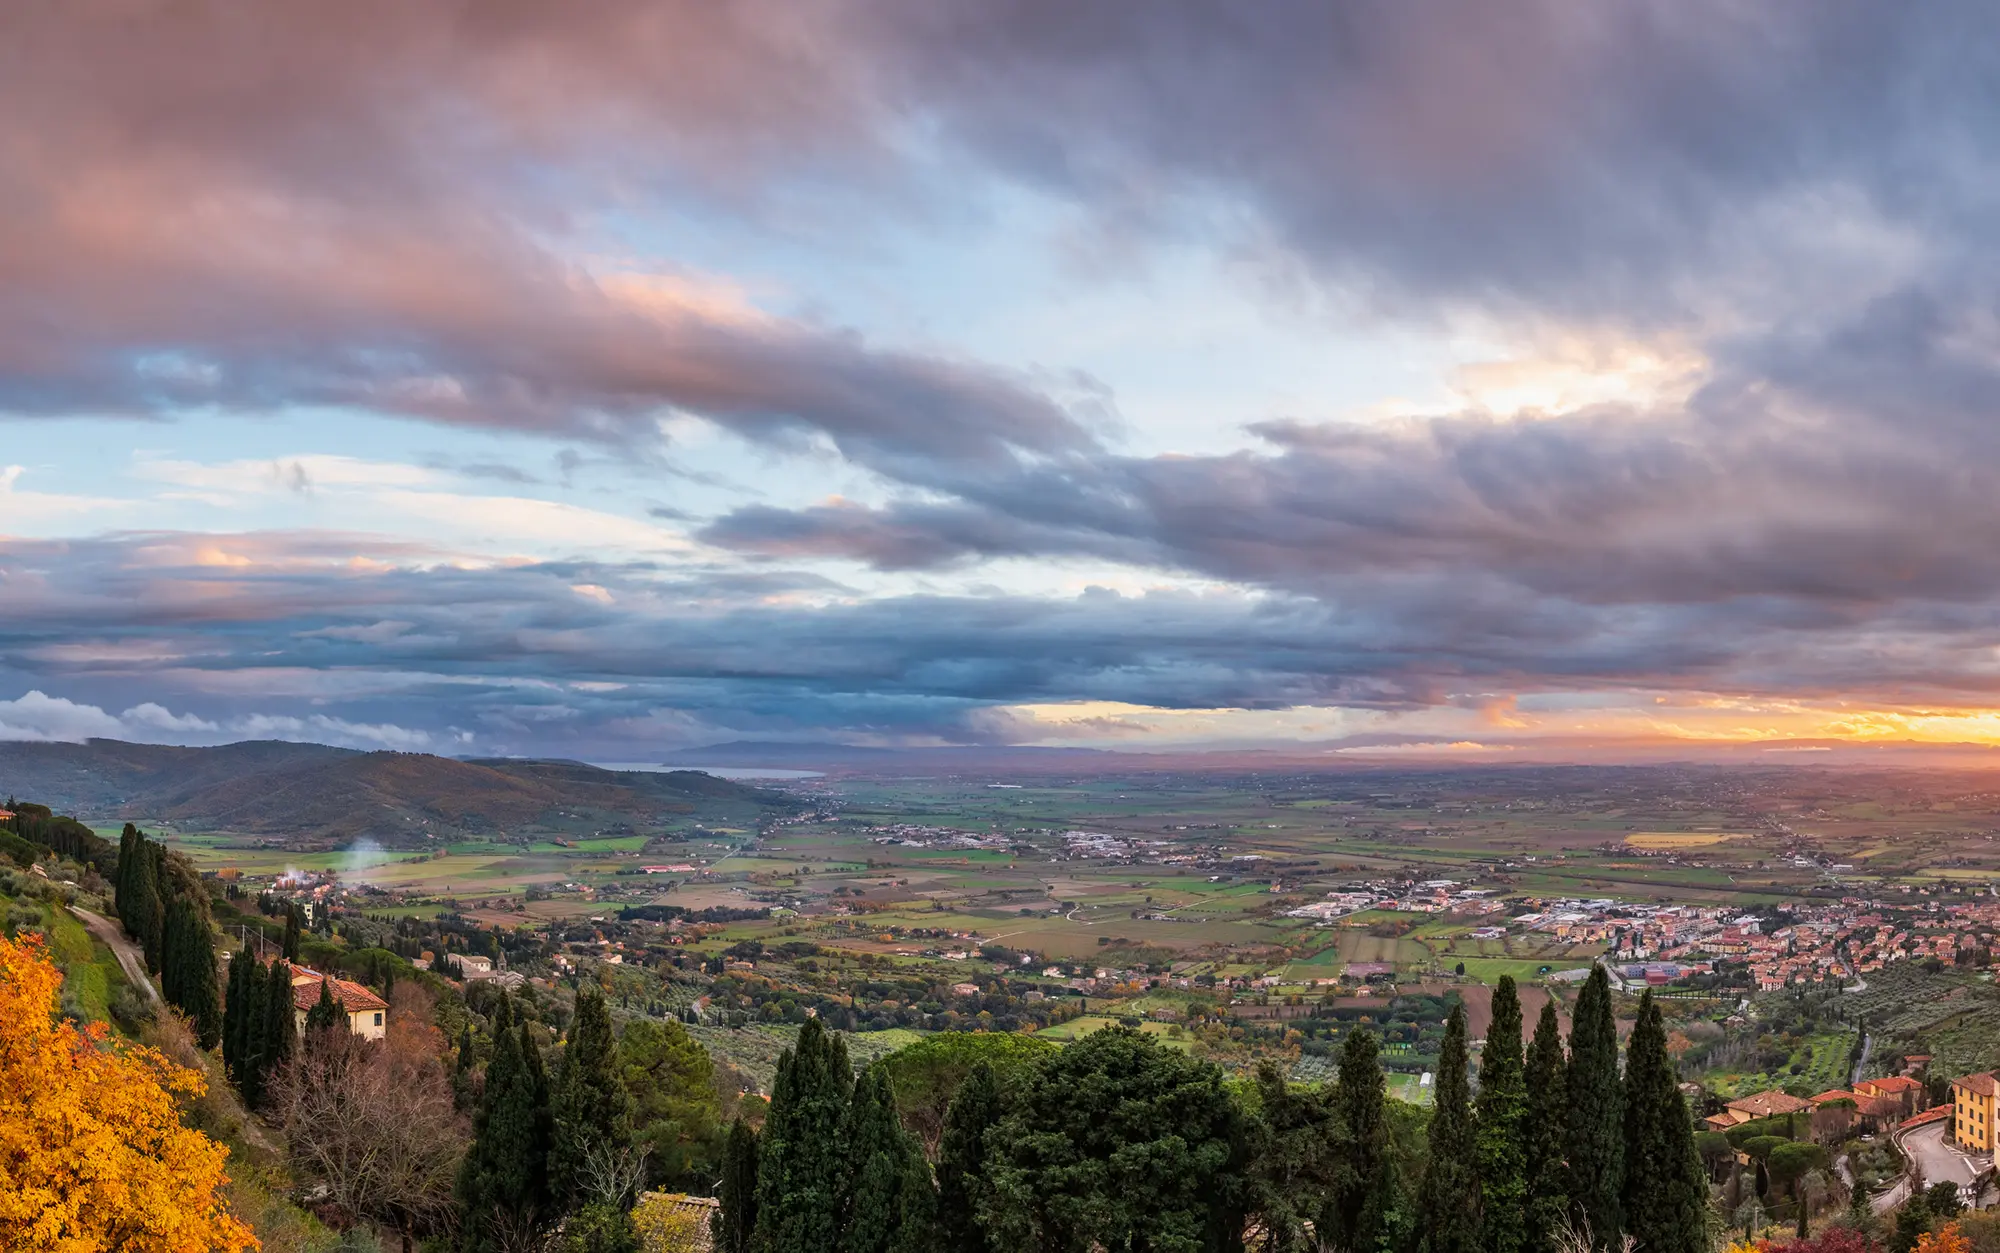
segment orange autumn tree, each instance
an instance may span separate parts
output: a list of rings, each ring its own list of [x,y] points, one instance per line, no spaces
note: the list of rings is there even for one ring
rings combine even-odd
[[[1919,1236],[1915,1253],[1969,1253],[1970,1244],[1957,1222],[1949,1222],[1934,1232],[1927,1232]]]
[[[0,940],[0,1249],[54,1253],[231,1253],[259,1247],[249,1229],[229,1213],[217,1191],[224,1182],[225,1147],[180,1123],[173,1095],[200,1095],[204,1080],[152,1049],[112,1042],[102,1022],[80,1029],[58,1017],[60,972],[44,955],[39,937]]]

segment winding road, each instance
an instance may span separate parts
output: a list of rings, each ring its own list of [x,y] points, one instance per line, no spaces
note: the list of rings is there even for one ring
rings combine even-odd
[[[143,989],[154,1003],[160,1003],[160,995],[147,975],[143,954],[122,932],[118,925],[103,917],[71,905],[69,910],[78,917],[97,939],[106,945],[113,952],[129,980]]]

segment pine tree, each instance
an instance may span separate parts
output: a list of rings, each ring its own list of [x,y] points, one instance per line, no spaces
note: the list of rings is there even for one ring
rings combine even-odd
[[[826,1032],[816,1017],[807,1019],[794,1047],[781,1053],[760,1150],[756,1247],[763,1253],[820,1253],[837,1247],[843,1203],[851,1174],[842,1138],[853,1079],[844,1040]]]
[[[1391,1200],[1386,1176],[1394,1171],[1388,1153],[1388,1129],[1385,1114],[1386,1093],[1376,1037],[1358,1028],[1348,1033],[1342,1047],[1334,1099],[1337,1132],[1347,1165],[1335,1185],[1329,1214],[1323,1215],[1319,1225],[1330,1234],[1333,1248],[1364,1253],[1374,1253],[1381,1239],[1386,1206]]]
[[[724,1149],[722,1173],[718,1189],[719,1207],[712,1219],[713,1253],[749,1253],[756,1222],[756,1199],[759,1149],[756,1132],[739,1116],[732,1124]]]
[[[1526,1079],[1524,1247],[1532,1253],[1551,1249],[1570,1216],[1565,1128],[1567,1110],[1565,1060],[1555,1004],[1552,999],[1544,1003],[1527,1057]]]
[[[510,1004],[504,992],[494,1014],[492,1052],[487,1068],[483,1095],[475,1115],[473,1142],[461,1166],[457,1189],[462,1214],[460,1248],[468,1253],[491,1253],[501,1248],[504,1234],[527,1235],[548,1217],[544,1175],[548,1153],[547,1092],[539,1080],[540,1068],[524,1022],[517,1029],[511,1020]]]
[[[1481,1057],[1476,1133],[1482,1205],[1482,1244],[1487,1253],[1522,1253],[1526,1240],[1525,1205],[1527,1195],[1526,1128],[1527,1099],[1522,1051],[1522,1016],[1514,979],[1502,975],[1494,992],[1491,1023]]]
[[[879,1066],[870,1068],[855,1085],[850,1100],[843,1143],[851,1158],[853,1173],[844,1210],[842,1253],[925,1253],[935,1245],[932,1235],[936,1220],[936,1197],[921,1149],[901,1125],[886,1071]]]
[[[631,1146],[631,1098],[618,1073],[611,1022],[603,996],[595,991],[579,996],[550,1101],[553,1129],[548,1172],[552,1193],[559,1206],[573,1208],[584,1200],[581,1172],[592,1154],[618,1154]],[[605,1198],[620,1205],[626,1198]]]
[[[1708,1243],[1705,1227],[1708,1193],[1706,1176],[1694,1147],[1692,1121],[1677,1082],[1675,1068],[1668,1054],[1662,1014],[1648,989],[1643,995],[1627,1053],[1624,1161],[1644,1166],[1627,1172],[1622,1199],[1624,1230],[1651,1253],[1705,1253]]]
[[[1434,1110],[1429,1129],[1429,1154],[1420,1194],[1420,1248],[1423,1253],[1475,1253],[1480,1248],[1478,1152],[1469,1094],[1467,1022],[1462,1002],[1454,1006],[1447,1021],[1434,1090]]]
[[[1596,966],[1587,979],[1576,1004],[1570,1040],[1570,1062],[1567,1070],[1569,1193],[1574,1217],[1586,1224],[1597,1248],[1616,1248],[1623,1228],[1620,1202],[1624,1176],[1623,1096],[1619,1077],[1617,1036],[1608,977],[1602,966]]]
[[[964,1253],[995,1253],[976,1214],[984,1186],[985,1134],[1002,1117],[1003,1106],[998,1077],[991,1064],[982,1060],[973,1067],[951,1099],[939,1144],[936,1171],[938,1195],[938,1217],[944,1247]]]

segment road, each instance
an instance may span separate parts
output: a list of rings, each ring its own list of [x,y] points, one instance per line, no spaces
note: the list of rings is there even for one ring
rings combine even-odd
[[[1916,1165],[1926,1186],[1947,1180],[1962,1186],[1970,1185],[1985,1165],[1980,1159],[1960,1152],[1949,1143],[1946,1134],[1950,1127],[1950,1120],[1939,1120],[1911,1131],[1899,1140],[1905,1153]]]
[[[156,1004],[160,1002],[159,993],[147,976],[142,952],[124,936],[118,925],[103,917],[71,905],[71,912],[78,916],[95,937],[111,949],[130,981],[142,988]]]

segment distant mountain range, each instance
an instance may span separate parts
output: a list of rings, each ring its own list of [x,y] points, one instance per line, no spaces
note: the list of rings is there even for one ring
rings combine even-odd
[[[900,769],[943,768],[982,769],[1040,767],[1063,769],[1094,763],[1125,769],[1148,758],[1101,750],[998,745],[903,747],[869,747],[827,742],[791,742],[742,740],[676,751],[668,755],[667,766],[815,770],[863,770],[893,766]]]
[[[95,739],[81,744],[0,742],[0,791],[100,824],[126,820],[169,822],[183,829],[279,837],[287,842],[338,843],[366,837],[388,845],[419,846],[437,840],[503,832],[578,834],[612,826],[648,834],[695,817],[713,823],[754,823],[763,812],[791,804],[778,793],[692,771],[648,772],[612,771],[573,761],[460,760],[424,754],[358,751],[311,744],[260,741],[196,749]]]

